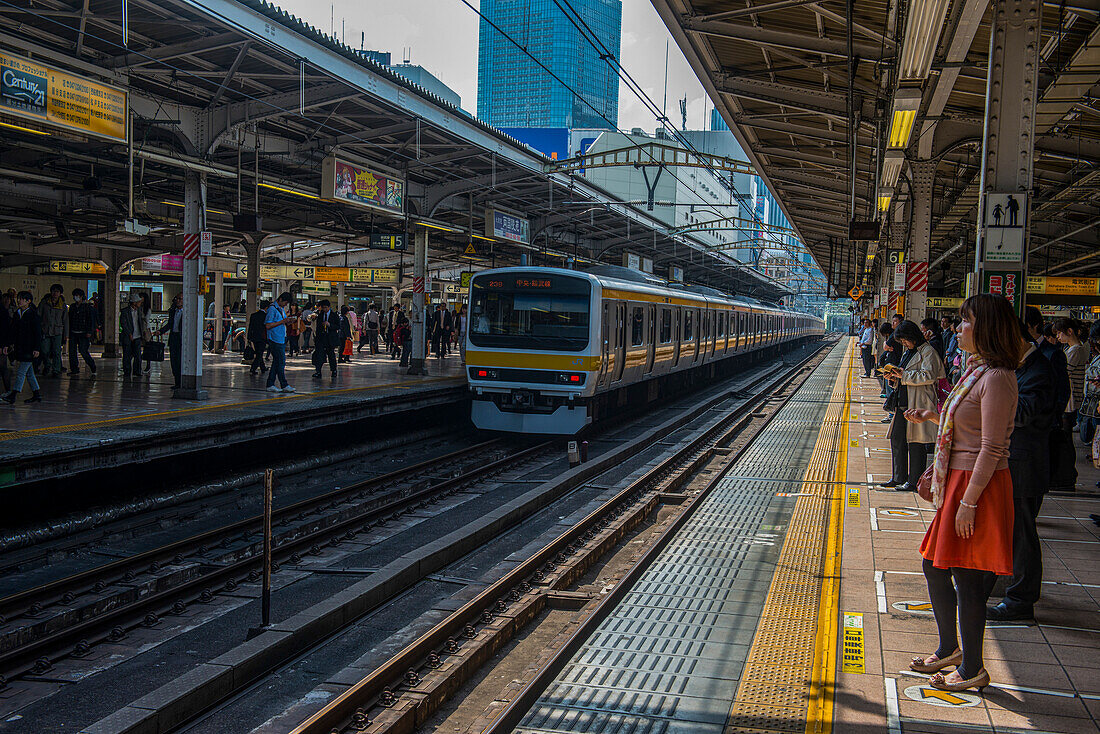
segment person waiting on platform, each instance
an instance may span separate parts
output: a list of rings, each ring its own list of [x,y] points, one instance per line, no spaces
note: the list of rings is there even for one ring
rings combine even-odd
[[[14,358],[12,351],[14,340],[14,323],[13,311],[9,306],[13,306],[9,293],[5,292],[0,295],[0,379],[2,379],[5,394],[11,391],[11,384],[9,372],[9,363]]]
[[[150,337],[148,322],[145,314],[141,307],[141,295],[132,292],[129,297],[129,306],[120,313],[119,326],[120,333],[119,341],[123,351],[123,376],[141,375],[141,362],[143,345]]]
[[[905,420],[904,414],[907,409],[931,410],[936,408],[935,383],[945,376],[942,358],[925,339],[915,322],[905,320],[894,330],[893,339],[905,348],[898,365],[887,368],[884,373],[893,391],[889,399],[893,404],[895,412],[888,431],[891,443],[893,477],[880,485],[902,491],[914,491],[925,468],[927,457],[932,448],[936,432],[934,427]]]
[[[930,686],[944,690],[983,689],[991,681],[982,661],[987,602],[995,575],[1009,575],[1013,568],[1012,545],[1013,523],[1012,481],[1007,462],[1017,403],[1017,380],[1015,374],[1022,352],[1018,321],[1010,302],[1001,296],[982,294],[966,299],[960,308],[959,347],[970,355],[965,369],[941,410],[910,408],[905,417],[913,423],[939,422],[933,466],[920,478],[920,497],[932,502],[937,511],[920,546],[924,571],[938,631],[939,646],[932,654],[913,658],[909,667],[916,672],[931,673]],[[944,669],[958,666],[945,676]]]
[[[184,329],[183,320],[183,293],[177,293],[174,297],[168,312],[166,322],[157,332],[160,335],[168,334],[168,344],[170,367],[174,378],[173,390],[180,390],[182,385],[182,334]]]
[[[301,352],[299,344],[301,328],[301,315],[299,307],[296,303],[292,303],[287,309],[287,315],[289,320],[286,326],[287,332],[286,353],[288,357],[299,355]]]
[[[89,352],[90,343],[98,327],[98,316],[94,306],[85,300],[85,294],[83,290],[75,287],[72,291],[73,304],[69,307],[68,321],[69,325],[69,369],[70,375],[75,376],[79,374],[79,366],[78,357],[82,357],[94,377],[96,373],[96,365]]]
[[[313,317],[314,340],[315,346],[313,351],[312,360],[315,370],[313,377],[317,379],[321,378],[321,372],[327,360],[333,378],[337,377],[337,364],[336,351],[340,337],[340,318],[331,308],[331,303],[327,298],[319,302]]]
[[[381,321],[381,317],[375,304],[371,302],[368,308],[363,315],[363,323],[362,338],[358,347],[357,352],[362,350],[364,343],[369,347],[369,353],[372,355],[377,355],[379,351],[379,346],[378,339]]]
[[[1090,447],[1093,441],[1096,428],[1100,425],[1100,320],[1090,326],[1088,336],[1090,346],[1094,355],[1087,365],[1084,373],[1081,403],[1078,408],[1078,425],[1079,437],[1086,447]]]
[[[344,305],[340,307],[339,328],[339,342],[337,346],[338,362],[345,363],[350,363],[352,348],[354,329],[354,314],[348,305]]]
[[[288,384],[285,373],[287,326],[295,318],[286,314],[293,296],[288,291],[279,295],[276,302],[270,305],[266,312],[264,326],[266,330],[266,340],[272,355],[272,363],[267,380],[267,391],[272,392],[295,392],[294,388]],[[279,388],[274,384],[279,380]]]
[[[874,356],[875,334],[872,321],[869,319],[863,319],[862,326],[858,342],[860,348],[862,361],[864,369],[864,378],[870,378],[874,363]]]
[[[2,398],[10,404],[14,404],[26,380],[32,388],[32,396],[23,402],[28,403],[41,402],[40,387],[33,369],[34,362],[40,355],[42,336],[38,315],[32,304],[33,296],[29,291],[20,291],[17,295],[17,309],[12,326],[11,343],[8,354],[19,362],[13,387]]]
[[[67,339],[69,328],[68,321],[69,317],[68,308],[63,295],[63,287],[59,284],[52,284],[48,295],[40,301],[37,312],[42,334],[42,341],[40,351],[42,366],[42,376],[47,377],[59,377],[63,371],[61,355]]]
[[[250,374],[254,377],[258,372],[262,374],[267,372],[267,367],[264,354],[267,347],[267,331],[265,323],[267,308],[270,303],[265,301],[260,304],[260,308],[249,316],[247,338],[250,347],[253,351],[250,366]],[[249,358],[246,353],[245,358]]]
[[[931,318],[925,318],[920,323],[920,329],[926,340],[935,350],[942,360],[945,355],[945,344],[943,339],[942,328],[938,320]]]

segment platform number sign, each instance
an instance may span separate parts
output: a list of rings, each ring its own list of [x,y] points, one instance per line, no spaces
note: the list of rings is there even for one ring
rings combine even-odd
[[[853,286],[848,292],[849,297],[854,301],[859,301],[863,297],[864,293],[862,289],[857,286]]]

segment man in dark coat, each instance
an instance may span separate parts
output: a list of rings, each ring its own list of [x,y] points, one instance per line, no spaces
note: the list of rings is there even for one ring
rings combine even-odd
[[[182,293],[177,293],[174,297],[164,326],[157,332],[162,335],[168,333],[168,347],[170,355],[170,364],[174,379],[173,389],[177,390],[181,389],[182,360],[183,298]]]
[[[74,288],[71,293],[73,300],[68,313],[69,343],[69,367],[70,375],[79,375],[79,367],[78,356],[83,358],[92,375],[96,375],[96,365],[89,352],[90,343],[98,327],[98,314],[94,305],[85,300],[85,292],[79,288]]]
[[[1049,434],[1060,411],[1055,399],[1055,375],[1051,365],[1034,344],[1027,342],[1028,350],[1016,372],[1018,384],[1018,401],[1014,427],[1010,442],[1009,467],[1013,485],[1014,513],[1013,554],[1013,575],[1003,600],[987,610],[987,618],[996,621],[1030,619],[1040,595],[1042,579],[1041,547],[1035,522],[1050,482],[1049,447]]]
[[[337,360],[335,351],[339,343],[342,348],[340,317],[331,308],[331,302],[327,299],[323,299],[318,304],[314,317],[314,328],[315,346],[312,359],[315,369],[313,378],[320,378],[322,369],[326,361],[329,363],[332,377],[337,377]]]
[[[268,370],[264,358],[264,354],[267,347],[267,330],[265,325],[267,302],[262,302],[259,309],[250,315],[247,328],[247,339],[254,351],[254,356],[250,365],[250,374],[255,376],[258,372],[262,374]]]
[[[9,351],[19,363],[15,378],[14,387],[2,397],[9,405],[14,403],[23,386],[24,381],[28,381],[33,391],[32,396],[23,402],[30,403],[41,402],[40,387],[33,368],[33,361],[40,356],[42,333],[38,315],[32,304],[33,296],[29,291],[20,291],[17,295],[17,308],[12,329],[13,343]]]

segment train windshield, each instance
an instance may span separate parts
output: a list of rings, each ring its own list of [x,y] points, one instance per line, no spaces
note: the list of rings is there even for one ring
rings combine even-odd
[[[525,274],[510,273],[475,278],[471,284],[470,303],[470,341],[477,346],[496,348],[513,348],[556,351],[581,351],[589,344],[590,285],[587,280],[539,273]]]

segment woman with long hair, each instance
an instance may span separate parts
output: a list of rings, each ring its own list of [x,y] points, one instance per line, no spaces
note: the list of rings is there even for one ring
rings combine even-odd
[[[894,404],[894,415],[888,433],[891,440],[893,478],[880,486],[893,487],[899,491],[915,491],[920,477],[923,472],[936,435],[934,427],[905,421],[904,412],[908,409],[930,410],[936,407],[935,383],[946,375],[942,357],[925,338],[921,330],[913,321],[901,321],[893,334],[893,339],[904,349],[897,367],[885,373],[894,392],[889,399]]]
[[[911,408],[904,417],[915,424],[930,422],[939,423],[933,466],[920,479],[919,493],[938,509],[920,546],[925,576],[938,629],[939,646],[932,654],[913,658],[909,667],[916,672],[932,674],[929,685],[944,690],[983,689],[991,680],[982,660],[987,601],[996,576],[1013,573],[1013,489],[1007,462],[1017,403],[1016,368],[1024,351],[1019,322],[1010,303],[1001,296],[982,294],[967,299],[960,308],[959,347],[971,356],[941,411]]]

